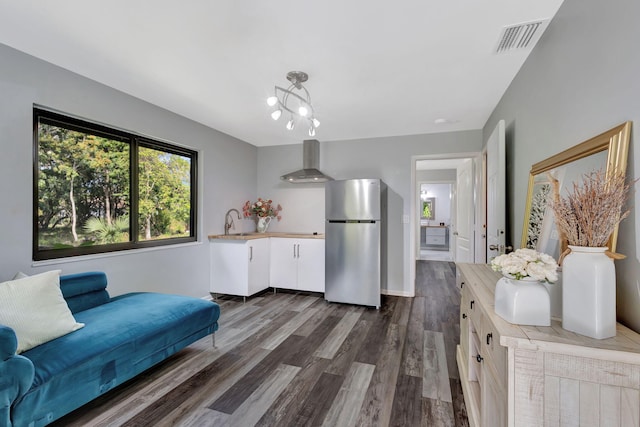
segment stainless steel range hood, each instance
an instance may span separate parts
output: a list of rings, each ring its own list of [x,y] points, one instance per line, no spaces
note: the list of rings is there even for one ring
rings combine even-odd
[[[298,170],[281,176],[281,179],[293,183],[314,183],[330,181],[334,179],[330,177],[318,170],[319,164],[319,140],[303,140],[303,169]]]

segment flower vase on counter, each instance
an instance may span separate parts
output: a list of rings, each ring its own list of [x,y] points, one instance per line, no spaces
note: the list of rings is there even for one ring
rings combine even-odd
[[[616,277],[613,259],[625,258],[611,251],[615,246],[615,242],[611,239],[621,220],[628,216],[630,210],[622,211],[628,197],[630,185],[626,183],[624,173],[611,173],[599,170],[584,175],[581,184],[573,183],[573,189],[565,196],[561,195],[558,185],[551,186],[554,196],[551,206],[560,235],[567,239],[568,249],[561,255],[563,275],[562,302],[562,327],[567,330],[596,339],[603,339],[615,336],[617,331],[616,314]]]
[[[281,205],[274,206],[274,202],[270,199],[257,198],[259,199],[253,203],[246,201],[242,208],[244,217],[246,218],[255,217],[256,225],[256,232],[265,234],[272,219],[275,218],[279,221],[282,219],[280,213],[283,209]]]
[[[552,283],[558,280],[557,272],[558,266],[554,258],[546,254],[538,252],[532,249],[519,249],[512,253],[500,255],[491,261],[492,270],[500,272],[503,276],[496,284],[494,295],[494,309],[497,315],[513,324],[539,326],[550,326],[551,317],[550,312],[550,297],[547,289],[542,282]]]
[[[259,233],[264,233],[266,232],[271,221],[272,217],[258,217],[256,223],[256,231]]]
[[[571,252],[564,258],[563,267],[563,292],[562,325],[564,329],[597,339],[602,339],[615,336],[617,324],[616,317],[616,281],[614,261],[605,254],[607,247],[591,247],[569,246]]]
[[[546,287],[538,280],[531,278],[518,280],[507,277],[502,277],[496,284],[494,305],[496,314],[513,324],[539,326],[550,326],[550,298]]]

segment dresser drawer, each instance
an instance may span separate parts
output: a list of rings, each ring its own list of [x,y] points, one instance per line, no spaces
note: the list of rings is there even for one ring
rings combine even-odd
[[[480,352],[485,359],[485,363],[490,365],[497,375],[496,378],[499,384],[506,388],[507,380],[507,348],[500,345],[500,336],[496,329],[487,316],[483,316],[481,319],[479,335],[480,345]]]
[[[479,306],[477,299],[473,294],[473,293],[467,290],[467,302],[464,307],[468,310],[468,313],[471,325],[471,329],[475,331],[475,330],[480,331],[482,314],[482,310]]]
[[[426,235],[427,237],[431,236],[436,237],[444,237],[446,234],[446,229],[442,227],[427,227],[426,230]]]
[[[443,245],[446,243],[445,238],[444,236],[431,236],[427,235],[425,241],[426,245]]]

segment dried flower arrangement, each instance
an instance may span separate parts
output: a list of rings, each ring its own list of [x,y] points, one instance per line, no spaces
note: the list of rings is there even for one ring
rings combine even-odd
[[[553,211],[557,227],[567,240],[569,245],[592,247],[605,247],[618,224],[629,215],[630,210],[622,211],[629,196],[629,191],[632,184],[625,183],[625,176],[621,173],[608,175],[601,170],[584,174],[581,186],[574,181],[572,191],[565,197],[560,196],[557,184],[553,186],[554,197],[550,202],[550,206]]]

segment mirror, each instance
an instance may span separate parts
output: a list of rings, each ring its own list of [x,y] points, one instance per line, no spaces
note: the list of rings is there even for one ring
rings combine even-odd
[[[580,181],[585,174],[595,170],[605,169],[607,174],[626,171],[631,122],[626,122],[608,131],[533,165],[530,172],[527,198],[521,243],[521,247],[532,248],[550,255],[557,260],[567,247],[566,239],[557,232],[552,210],[546,205],[552,196],[552,186],[557,185],[560,190],[560,194],[565,195],[567,190],[572,188],[574,182]],[[615,252],[618,231],[617,226],[609,241],[609,251]]]
[[[422,205],[421,219],[434,220],[435,218],[435,199],[434,197],[430,197],[423,200]]]

